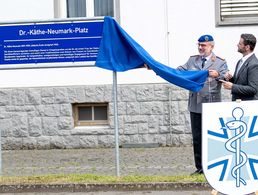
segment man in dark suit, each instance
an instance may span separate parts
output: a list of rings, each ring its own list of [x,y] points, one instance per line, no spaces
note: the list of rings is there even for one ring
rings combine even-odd
[[[225,77],[227,81],[222,81],[223,83],[223,87],[226,89],[231,90],[232,97],[232,101],[234,101],[238,99],[245,100],[258,100],[258,60],[253,52],[256,44],[256,39],[254,35],[250,34],[242,34],[240,38],[240,40],[237,46],[238,46],[238,52],[242,53],[244,55],[243,56],[238,62],[233,76],[229,73],[226,74]]]

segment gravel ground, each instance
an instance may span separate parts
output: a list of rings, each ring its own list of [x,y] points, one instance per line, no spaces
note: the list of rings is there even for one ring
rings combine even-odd
[[[88,173],[106,175],[116,175],[116,167],[115,148],[100,148],[98,149],[65,149],[42,150],[22,150],[2,151],[2,175],[7,176],[20,176],[31,175],[69,173]],[[137,174],[142,175],[187,175],[195,170],[194,164],[192,147],[159,147],[155,148],[119,148],[120,160],[120,175],[133,175]]]
[[[103,175],[116,175],[116,167],[115,148],[101,148],[97,149],[66,149],[38,150],[18,150],[2,151],[2,176],[29,176],[34,175],[57,174],[83,173]],[[120,176],[131,175],[188,175],[195,170],[193,156],[193,151],[192,147],[158,147],[154,148],[119,148],[120,160]],[[99,188],[91,191],[92,192],[70,192],[71,188],[68,188],[66,193],[62,187],[53,188],[53,192],[46,190],[44,193],[44,190],[49,188],[48,184],[44,185],[36,189],[33,185],[29,186],[15,185],[17,186],[1,186],[1,192],[7,195],[11,194],[30,195],[36,194],[57,195],[80,194],[98,195],[102,194],[109,195],[128,195],[126,194],[139,195],[149,194],[158,195],[166,195],[170,194],[181,195],[207,195],[211,192],[209,187],[196,187],[195,185],[197,184],[189,184],[195,186],[192,188],[187,190],[184,188],[179,191],[174,191],[164,190],[158,187],[161,190],[155,191],[148,190],[146,191],[139,190],[135,191],[124,191],[118,190],[117,192],[114,184],[114,190],[108,191],[99,191]],[[152,183],[154,190],[158,184]],[[136,184],[136,188],[140,188]],[[105,189],[104,185],[101,189]]]

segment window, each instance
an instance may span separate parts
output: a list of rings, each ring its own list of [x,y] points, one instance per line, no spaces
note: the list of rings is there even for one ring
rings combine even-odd
[[[104,16],[110,16],[114,17],[114,0],[67,0],[67,17],[85,17]]]
[[[106,103],[92,103],[88,104],[84,103],[86,104],[74,104],[73,107],[73,112],[74,116],[75,126],[81,126],[100,125],[107,125],[108,123],[108,104]]]
[[[86,15],[86,1],[84,0],[67,0],[67,17],[85,17]]]
[[[114,16],[113,1],[114,0],[94,0],[94,16]]]
[[[258,0],[215,0],[216,5],[216,24],[217,26],[226,25],[245,25],[258,24]]]
[[[120,15],[119,11],[120,7],[120,0],[54,0],[54,17],[56,18],[60,18],[81,17],[92,17],[90,18],[97,16],[97,17],[102,16],[110,16],[114,17],[119,23]]]

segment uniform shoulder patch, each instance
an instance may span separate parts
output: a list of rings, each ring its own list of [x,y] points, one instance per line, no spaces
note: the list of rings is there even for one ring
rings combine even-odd
[[[192,55],[189,57],[196,57],[200,55],[197,54],[196,55]]]
[[[225,61],[225,58],[222,58],[218,56],[215,56],[218,58],[222,60],[223,61]]]

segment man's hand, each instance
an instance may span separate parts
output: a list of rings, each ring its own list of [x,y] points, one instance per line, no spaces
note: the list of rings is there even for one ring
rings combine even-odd
[[[233,85],[233,83],[227,81],[221,80],[219,81],[222,82],[223,87],[226,89],[231,90]]]
[[[151,69],[148,65],[144,63],[144,68],[149,69],[147,70],[151,70]]]
[[[218,71],[214,70],[209,70],[209,76],[213,78],[217,78],[219,75]]]
[[[224,76],[225,80],[227,80],[227,81],[231,79],[233,77],[231,73],[229,71],[227,72],[226,72]]]

